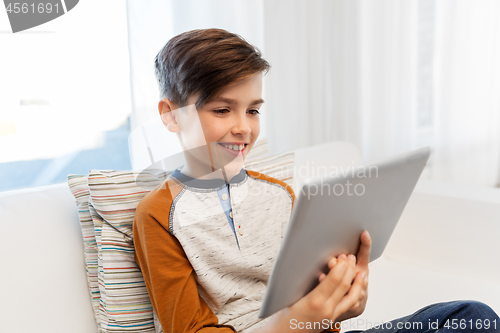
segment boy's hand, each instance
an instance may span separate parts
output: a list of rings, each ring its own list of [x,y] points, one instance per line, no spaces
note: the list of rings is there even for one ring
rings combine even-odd
[[[331,259],[328,264],[330,270],[327,275],[321,273],[319,285],[306,295],[292,305],[274,314],[272,319],[263,327],[253,333],[284,332],[296,332],[291,325],[292,321],[296,323],[310,323],[327,321],[337,322],[360,315],[364,310],[367,301],[368,271],[368,265],[371,248],[371,238],[366,230],[361,234],[361,245],[359,250],[357,264],[355,255],[347,255],[343,254]],[[323,329],[307,329],[300,332],[319,332]]]
[[[348,319],[356,317],[362,314],[366,306],[368,295],[368,278],[369,270],[368,266],[371,250],[371,237],[366,229],[360,236],[361,243],[360,248],[357,254],[357,260],[356,269],[357,273],[356,278],[360,275],[364,274],[363,284],[359,285],[353,285],[352,289],[353,288],[361,288],[359,292],[360,298],[350,309],[339,316],[339,317],[335,320],[339,322]],[[348,257],[352,260],[356,261],[356,257],[350,254]],[[325,277],[325,274],[322,274],[319,278],[320,283]],[[329,262],[329,267],[331,270],[332,267]]]
[[[338,321],[337,318],[342,314],[355,306],[362,297],[361,293],[364,282],[361,271],[358,275],[355,261],[344,254],[341,254],[336,258],[332,258],[329,263],[330,270],[328,274],[324,276],[319,284],[313,290],[298,301],[286,309],[291,318],[301,322],[321,322],[324,320]]]

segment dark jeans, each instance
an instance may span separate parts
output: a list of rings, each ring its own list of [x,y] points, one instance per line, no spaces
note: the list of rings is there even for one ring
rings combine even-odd
[[[428,332],[458,332],[462,333],[477,332],[500,333],[500,318],[489,306],[483,303],[475,301],[452,301],[441,303],[433,304],[423,308],[408,316],[397,319],[383,324],[379,327],[370,328],[364,331],[356,330],[350,330],[349,333],[359,332],[380,333],[392,333],[399,332],[410,333],[417,332],[421,333]],[[341,329],[345,332],[347,330]]]

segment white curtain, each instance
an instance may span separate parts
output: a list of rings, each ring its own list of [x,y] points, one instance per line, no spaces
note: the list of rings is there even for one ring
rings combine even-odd
[[[416,68],[416,1],[354,1],[350,0],[332,1],[280,0],[265,2],[265,42],[266,56],[273,65],[268,82],[268,112],[269,140],[276,150],[291,149],[334,140],[344,140],[354,142],[361,150],[366,160],[410,149],[416,146],[415,82]]]
[[[135,126],[156,115],[157,89],[153,76],[153,58],[168,38],[180,32],[196,28],[219,27],[238,33],[260,48],[272,67],[264,82],[265,108],[261,117],[263,133],[269,140],[271,152],[293,149],[335,140],[351,141],[359,147],[366,162],[430,144],[433,149],[424,177],[439,180],[491,186],[497,184],[500,173],[500,66],[499,37],[500,3],[494,0],[272,0],[166,1],[144,4],[129,0],[130,44],[134,102]]]
[[[436,2],[435,82],[436,86],[435,110],[433,127],[435,152],[429,175],[434,179],[491,186],[499,185],[500,167],[500,2],[495,0],[443,0]]]

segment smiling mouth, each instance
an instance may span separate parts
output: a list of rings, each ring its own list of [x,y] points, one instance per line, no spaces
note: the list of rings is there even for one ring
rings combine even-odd
[[[242,153],[246,151],[247,144],[238,145],[234,144],[218,143],[222,148],[230,153],[234,154],[232,155],[238,155],[241,151]]]
[[[239,145],[230,143],[217,143],[223,147],[236,151],[244,150],[244,149],[247,145],[246,143],[244,144]]]

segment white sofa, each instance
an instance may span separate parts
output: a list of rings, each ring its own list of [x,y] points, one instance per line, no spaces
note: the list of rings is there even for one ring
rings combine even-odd
[[[496,239],[500,234],[500,189],[476,187],[433,182],[421,178],[382,257],[371,264],[368,304],[364,315],[345,323],[343,331],[362,329],[408,314],[429,303],[459,299],[472,299],[484,302],[500,314],[500,264],[500,242]],[[88,292],[83,252],[82,236],[74,198],[66,183],[0,193],[0,255],[2,267],[0,301],[0,332],[92,333],[97,332]],[[310,170],[315,167],[338,165],[352,166],[361,163],[359,152],[352,144],[336,142],[295,150],[295,170]],[[308,176],[303,173],[295,176],[294,189]]]

